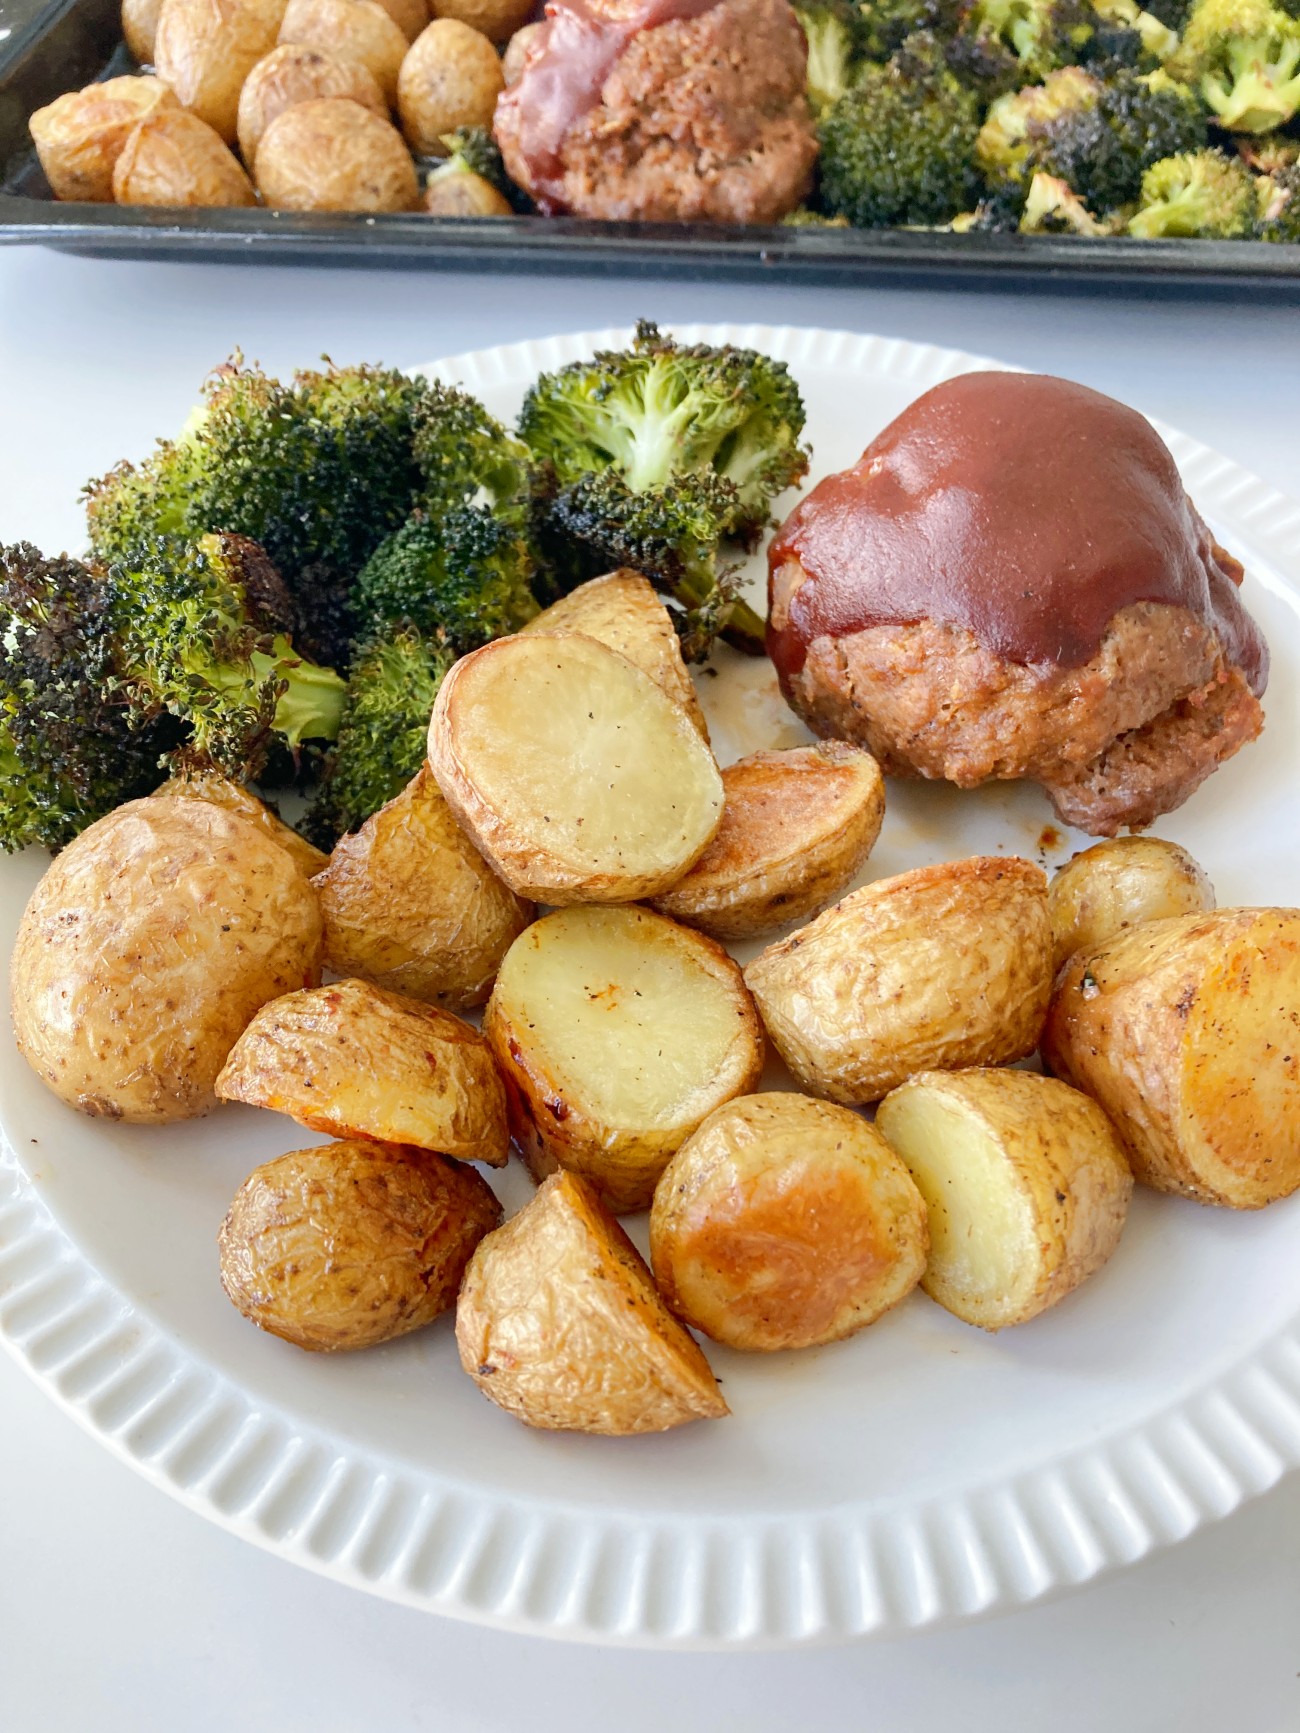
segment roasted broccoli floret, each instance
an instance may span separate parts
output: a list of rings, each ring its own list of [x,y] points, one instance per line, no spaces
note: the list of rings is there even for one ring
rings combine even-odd
[[[807,43],[807,93],[814,113],[822,114],[851,86],[865,45],[866,31],[862,11],[850,0],[804,0],[794,8]]]
[[[508,433],[475,397],[457,388],[431,381],[414,415],[414,455],[419,474],[419,505],[434,515],[467,505],[486,504],[498,518],[526,525],[531,494],[532,457],[527,447]]]
[[[47,560],[30,543],[0,548],[0,848],[13,851],[37,842],[55,850],[120,803],[152,791],[161,780],[160,756],[180,739],[180,728],[165,717],[135,729],[125,698],[115,686],[115,647],[104,575],[67,556]]]
[[[961,84],[944,63],[941,50],[933,38],[915,35],[884,65],[866,65],[856,86],[840,99],[821,122],[821,195],[825,207],[860,227],[943,225],[971,204],[979,192],[979,178],[972,160],[980,113],[975,93]]]
[[[1018,61],[1023,79],[1041,79],[1054,69],[1075,62],[1096,29],[1096,15],[1084,0],[974,0],[967,26],[974,35],[992,39],[1004,46]]]
[[[1117,68],[1100,87],[1095,103],[1047,122],[1037,133],[1031,124],[1030,158],[1037,167],[1067,183],[1092,210],[1102,214],[1137,200],[1145,171],[1160,159],[1204,149],[1209,139],[1203,110],[1194,92],[1159,71],[1142,77]]]
[[[839,216],[830,216],[802,205],[782,218],[781,226],[796,228],[821,228],[844,229],[850,226],[846,218]]]
[[[1266,0],[1198,0],[1187,21],[1179,50],[1168,63],[1171,73],[1195,86],[1223,126],[1234,131],[1267,132],[1287,122],[1300,108],[1300,22]]]
[[[1011,181],[992,189],[972,210],[959,214],[948,226],[954,233],[1008,233],[1018,231],[1025,200],[1025,188],[1017,181]]]
[[[1080,197],[1065,181],[1041,171],[1032,176],[1019,225],[1020,231],[1026,233],[1076,234],[1096,237],[1110,232],[1104,223],[1098,220]]]
[[[1093,8],[1105,24],[1136,35],[1143,51],[1154,61],[1163,65],[1179,46],[1179,33],[1154,13],[1139,6],[1136,0],[1092,0]]]
[[[337,739],[326,760],[321,785],[304,821],[304,830],[319,847],[330,849],[340,836],[356,829],[407,784],[425,761],[430,716],[440,683],[456,657],[442,637],[422,633],[409,622],[363,639],[354,657]]]
[[[457,506],[443,512],[417,511],[377,549],[358,576],[353,596],[354,611],[368,631],[408,621],[425,633],[442,633],[457,653],[464,653],[520,627],[538,611],[528,583],[533,564],[530,550],[516,528],[481,506]]]
[[[1252,234],[1258,219],[1258,200],[1254,179],[1241,161],[1211,148],[1197,152],[1171,157],[1155,164],[1143,178],[1139,209],[1128,223],[1128,233],[1142,238],[1173,237],[1240,238]]]
[[[977,135],[974,154],[978,165],[995,187],[1010,181],[1027,179],[1039,165],[1035,156],[1047,129],[1064,121],[1076,121],[1096,108],[1101,94],[1101,81],[1083,69],[1072,65],[1049,74],[1042,84],[1029,86],[1001,97],[991,106]]]
[[[485,126],[465,126],[443,135],[441,141],[448,153],[445,163],[434,173],[454,172],[459,168],[478,175],[498,191],[517,213],[525,214],[535,210],[535,205],[525,192],[512,181],[506,172],[501,154],[490,128]]]
[[[1259,238],[1270,242],[1300,244],[1300,165],[1294,162],[1276,170],[1256,183],[1260,199],[1260,215]]]

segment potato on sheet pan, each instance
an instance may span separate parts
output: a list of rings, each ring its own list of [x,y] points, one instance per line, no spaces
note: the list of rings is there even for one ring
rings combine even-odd
[[[59,97],[30,116],[29,127],[42,169],[57,200],[113,203],[113,173],[132,128],[158,108],[179,108],[175,95],[160,79],[142,76],[127,76],[105,80]]]

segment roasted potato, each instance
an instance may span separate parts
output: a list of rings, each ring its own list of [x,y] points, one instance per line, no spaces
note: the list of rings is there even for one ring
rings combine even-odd
[[[413,43],[431,20],[427,0],[377,0],[402,31],[408,43]]]
[[[322,921],[316,893],[285,850],[248,820],[204,801],[148,798],[127,803],[87,828],[54,861],[34,891],[20,923],[11,969],[13,1021],[19,1049],[59,1099],[88,1114],[143,1124],[172,1122],[205,1114],[216,1105],[215,1082],[237,1038],[261,1004],[321,977]]]
[[[484,1240],[471,1259],[457,1303],[456,1332],[462,1366],[490,1400],[532,1427],[613,1435],[660,1431],[700,1418],[720,1418],[729,1412],[701,1349],[663,1303],[637,1251],[587,1183],[564,1172],[547,1179],[529,1205]]]
[[[1176,844],[1154,836],[1132,835],[1105,840],[1077,854],[1054,875],[1048,887],[1048,906],[1052,923],[1057,970],[1076,951],[1097,948],[1123,929],[1155,920],[1215,909],[1215,894],[1208,877],[1188,852]]]
[[[1111,1124],[1095,1102],[1058,1081],[1016,1069],[921,1073],[887,1096],[877,1110],[876,1126],[906,1164],[926,1204],[931,1248],[921,1286],[933,1299],[963,1321],[992,1330],[1028,1321],[1063,1299],[1103,1265],[1117,1246],[1133,1189],[1132,1174]]]
[[[502,59],[502,72],[507,88],[517,81],[523,70],[530,46],[541,30],[541,21],[524,24],[512,34],[505,48]]]
[[[458,168],[453,172],[450,163],[433,172],[426,183],[422,208],[429,214],[438,217],[498,217],[513,215],[511,205],[490,181],[469,170]]]
[[[430,9],[435,18],[457,20],[480,32],[495,44],[504,45],[528,20],[534,9],[533,0],[431,0]]]
[[[117,204],[171,207],[242,207],[256,204],[255,191],[237,160],[210,126],[184,109],[160,107],[131,131],[114,167],[113,194]]]
[[[299,103],[285,110],[269,124],[258,146],[256,165],[257,187],[269,209],[384,212],[412,210],[418,202],[419,188],[414,164],[394,126],[351,99],[328,98]]]
[[[1119,1132],[1139,1182],[1206,1202],[1242,1209],[1259,1208],[1300,1188],[1300,909],[1232,908],[1163,920],[1123,931],[1096,950],[1077,953],[1058,979],[1044,1033],[1042,1055],[1052,1071],[1098,1101]]]
[[[286,1154],[256,1169],[237,1192],[219,1234],[220,1274],[227,1295],[242,1314],[264,1330],[309,1351],[336,1351],[374,1346],[424,1326],[453,1304],[472,1251],[501,1220],[500,1204],[478,1173],[426,1151],[348,1140]]]
[[[141,65],[152,65],[154,61],[156,32],[163,0],[122,0],[121,9],[122,32],[128,49],[134,60]]]
[[[191,798],[205,800],[247,819],[288,852],[299,868],[308,878],[327,867],[328,857],[285,823],[248,788],[212,769],[199,772],[175,774],[155,791],[154,798]]]
[[[917,1071],[1011,1062],[1032,1053],[1042,1027],[1052,983],[1052,943],[1043,871],[1020,858],[978,857],[915,870],[859,888],[798,932],[766,949],[744,972],[769,1034],[794,1075],[812,1092],[852,1106],[877,1100]]]
[[[870,1324],[909,1294],[926,1268],[926,1208],[904,1165],[873,1126],[848,1109],[787,1092],[744,1096],[715,1110],[673,1157],[656,1187],[650,1221],[651,1261],[656,1281],[668,1305],[691,1326],[734,1349],[766,1351],[805,1347],[841,1340]]]
[[[313,46],[334,57],[362,64],[373,75],[390,109],[396,105],[398,75],[409,45],[400,27],[377,0],[289,0],[279,32],[279,43]]]
[[[160,107],[179,108],[174,93],[158,78],[126,76],[107,80],[59,97],[30,116],[29,128],[43,171],[54,195],[58,200],[111,203],[113,199],[113,171],[130,132],[139,122]]]
[[[237,133],[237,112],[241,87],[254,66],[275,45],[285,8],[285,0],[163,0],[156,31],[154,62],[159,77],[172,88],[182,106],[212,127],[227,145],[234,145]]]
[[[310,1129],[345,1138],[371,1139],[433,1151],[459,1160],[504,1165],[509,1152],[505,1094],[488,1045],[477,1031],[452,1014],[354,979],[289,993],[262,1007],[235,1044],[215,1084],[218,1097],[284,1113]]]
[[[497,98],[504,87],[500,59],[491,42],[480,32],[455,19],[443,17],[428,24],[404,56],[397,85],[397,104],[402,130],[411,149],[419,155],[445,156],[444,136],[460,126],[491,127]]]
[[[306,44],[283,44],[275,48],[253,68],[240,91],[237,125],[240,153],[251,171],[254,167],[258,145],[269,124],[284,110],[300,102],[324,98],[348,98],[387,121],[388,107],[373,74],[359,61],[341,59]]]
[[[640,907],[582,907],[557,911],[530,926],[508,951],[483,1018],[485,1032],[507,1083],[513,1136],[539,1179],[561,1166],[584,1175],[616,1214],[646,1208],[668,1159],[714,1107],[754,1087],[762,1071],[764,1047],[760,1025],[736,964],[714,942]]]
[[[337,974],[360,977],[452,1011],[484,1004],[505,952],[534,917],[533,905],[515,895],[488,866],[457,823],[426,765],[401,794],[337,844],[325,870],[315,880],[325,919],[325,965]]]
[[[552,904],[629,901],[658,894],[677,882],[702,853],[720,824],[723,804],[722,780],[710,751],[684,710],[626,657],[584,636],[537,633],[500,639],[457,661],[439,687],[430,725],[429,762],[444,796],[482,854],[517,894]]]
[[[827,741],[812,746],[756,753],[722,770],[725,801],[722,824],[700,859],[678,883],[653,901],[659,911],[727,942],[755,937],[814,914],[840,895],[860,870],[878,837],[884,813],[884,784],[877,762],[869,753],[843,742]]]
[[[647,579],[635,571],[619,570],[586,582],[537,615],[522,630],[540,632],[576,632],[595,639],[623,654],[686,710],[704,738],[708,739],[708,730],[692,679],[681,656],[680,641],[668,611]]]

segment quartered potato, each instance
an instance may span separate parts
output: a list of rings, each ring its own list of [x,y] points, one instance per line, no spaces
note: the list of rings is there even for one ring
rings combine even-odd
[[[1243,1209],[1259,1208],[1300,1188],[1300,909],[1234,908],[1164,920],[1124,931],[1097,949],[1077,954],[1057,981],[1041,1047],[1050,1069],[1094,1098],[1112,1119],[1140,1182],[1207,1202]]]
[[[484,1240],[469,1263],[457,1304],[456,1331],[461,1364],[485,1395],[528,1425],[539,1428],[616,1435],[662,1431],[699,1418],[720,1418],[729,1411],[699,1346],[665,1306],[640,1255],[589,1185],[573,1174],[560,1173],[547,1180],[527,1207]]]
[[[453,1304],[472,1252],[501,1219],[501,1206],[478,1173],[425,1151],[349,1140],[289,1153],[256,1169],[237,1192],[219,1234],[220,1273],[225,1292],[241,1313],[267,1332],[307,1350],[334,1351],[374,1346],[426,1325]]]
[[[448,151],[443,137],[459,127],[492,125],[496,101],[504,87],[500,59],[491,42],[477,30],[455,18],[437,18],[425,26],[403,59],[397,85],[397,105],[402,130],[412,151],[419,155],[442,156]]]
[[[237,814],[253,823],[267,836],[287,851],[303,873],[309,877],[326,867],[328,857],[285,823],[247,787],[228,778],[214,768],[190,773],[178,772],[155,791],[154,798],[192,798],[207,801]]]
[[[256,181],[265,205],[274,210],[394,212],[413,210],[418,203],[419,187],[414,165],[400,135],[390,122],[348,98],[319,98],[298,103],[282,111],[265,129],[256,151]]]
[[[533,905],[515,895],[490,868],[457,823],[426,764],[404,791],[337,844],[326,868],[315,880],[325,921],[325,965],[336,974],[365,978],[395,991],[456,1011],[484,1003],[504,954],[534,916]]]
[[[279,31],[279,43],[311,45],[335,57],[360,63],[373,75],[389,107],[396,105],[398,74],[410,44],[402,30],[377,0],[289,0]]]
[[[1215,893],[1207,875],[1188,852],[1176,844],[1154,836],[1133,835],[1108,839],[1077,854],[1053,876],[1048,888],[1048,906],[1053,928],[1056,969],[1077,951],[1097,948],[1122,930],[1145,922],[1211,910],[1215,907]]]
[[[166,1123],[203,1115],[217,1104],[214,1084],[234,1044],[260,1005],[320,978],[322,923],[316,894],[288,853],[253,823],[205,801],[149,798],[126,803],[82,832],[54,861],[32,894],[20,926],[12,961],[12,1015],[19,1048],[38,1075],[65,1102],[87,1114],[137,1123]]]
[[[1029,1055],[1037,1044],[1052,986],[1052,941],[1043,871],[1018,857],[977,857],[916,870],[860,888],[787,939],[768,947],[744,972],[769,1034],[795,1077],[815,1093],[853,1106],[877,1100],[918,1071],[1007,1063]]]
[[[877,762],[869,753],[843,742],[829,741],[806,747],[756,753],[722,770],[725,802],[722,824],[700,859],[672,889],[653,900],[657,910],[727,942],[755,937],[811,915],[838,897],[859,871],[878,837],[884,813],[884,783]]]
[[[1095,1102],[1058,1081],[1019,1070],[982,1069],[953,1073],[931,1072],[918,1075],[885,1098],[877,1110],[876,1125],[909,1168],[929,1212],[930,1254],[921,1285],[935,1300],[963,1321],[993,1330],[1029,1320],[1064,1298],[1105,1263],[1118,1244],[1134,1182],[1114,1129]]]
[[[563,1167],[583,1174],[615,1213],[646,1208],[668,1159],[714,1107],[754,1087],[765,1056],[761,1028],[737,966],[715,942],[639,907],[583,907],[556,911],[529,927],[508,951],[484,1017],[484,1030],[506,1080],[515,1139],[538,1178]]]
[[[616,650],[641,669],[686,710],[706,740],[709,734],[692,680],[681,654],[680,641],[669,613],[645,576],[631,570],[619,570],[586,582],[550,606],[521,629],[526,632],[576,632],[595,639]]]
[[[187,110],[169,107],[159,107],[132,129],[113,169],[113,196],[118,204],[169,207],[240,208],[256,204],[254,189],[234,155],[211,127]]]
[[[227,145],[234,145],[237,133],[237,114],[240,89],[256,63],[274,47],[285,10],[285,0],[163,0],[156,31],[154,60],[159,77],[172,88],[182,106],[212,127]]]
[[[250,171],[254,169],[258,146],[267,128],[285,109],[305,101],[327,98],[348,98],[387,121],[388,107],[373,75],[360,61],[344,59],[304,44],[288,43],[277,46],[251,70],[239,94],[237,129],[240,152]]]
[[[114,168],[133,127],[159,107],[179,108],[173,91],[157,77],[127,76],[103,81],[61,96],[30,116],[29,128],[42,169],[57,200],[112,203]]]
[[[723,787],[715,761],[686,712],[625,656],[583,635],[528,633],[498,640],[457,661],[440,685],[429,732],[429,759],[442,793],[482,854],[517,893],[543,903],[625,902],[658,894],[676,882],[703,852],[722,819]]]
[[[509,1153],[505,1095],[488,1046],[476,1030],[451,1014],[361,981],[347,980],[286,995],[263,1007],[234,1046],[215,1086],[219,1097],[284,1113],[311,1129],[347,1138],[366,1138],[434,1151],[461,1160],[503,1165]]]
[[[904,1165],[875,1128],[849,1109],[787,1092],[744,1096],[714,1111],[673,1157],[656,1187],[650,1222],[651,1261],[657,1284],[672,1311],[713,1339],[739,1350],[776,1350],[811,1346],[845,1338],[871,1323],[908,1294],[926,1269],[926,1208]]]

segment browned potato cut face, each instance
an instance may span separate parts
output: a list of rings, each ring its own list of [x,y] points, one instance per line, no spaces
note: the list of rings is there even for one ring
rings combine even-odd
[[[840,895],[862,867],[878,837],[884,813],[884,784],[877,762],[867,751],[833,740],[808,747],[757,753],[722,770],[725,801],[722,825],[698,862],[671,890],[654,900],[658,910],[727,942],[755,937],[813,914]]]
[[[1096,950],[1074,956],[1057,983],[1043,1039],[1043,1055],[1051,1069],[1096,1099],[1116,1125],[1140,1182],[1233,1208],[1259,1208],[1300,1188],[1300,910],[1234,908],[1160,921],[1126,930]]]
[[[244,207],[257,203],[254,190],[238,161],[210,126],[184,109],[159,108],[132,130],[114,166],[113,194],[117,204],[191,208]]]
[[[348,98],[322,98],[298,103],[280,113],[268,126],[258,145],[256,165],[258,190],[271,209],[380,212],[412,210],[418,202],[419,188],[413,162],[394,126]]]
[[[234,1047],[216,1085],[219,1097],[285,1113],[308,1128],[350,1138],[366,1138],[434,1151],[461,1160],[503,1165],[509,1154],[505,1094],[488,1046],[476,1030],[453,1015],[355,979],[290,994],[262,1007]]]
[[[139,65],[152,65],[155,57],[155,41],[162,0],[121,0],[121,22],[124,39],[132,57]]]
[[[12,962],[12,1014],[18,1045],[28,1062],[61,1100],[87,1114],[147,1125],[201,1116],[216,1106],[215,1081],[238,1037],[261,1004],[320,978],[321,918],[315,892],[285,850],[249,821],[204,801],[144,799],[125,804],[81,833],[54,861],[32,895],[20,925]]]
[[[254,66],[275,44],[285,10],[285,0],[164,0],[159,16],[155,40],[155,64],[159,77],[173,89],[180,104],[210,126],[228,146],[236,141],[238,104],[241,87]]]
[[[719,825],[723,802],[722,781],[711,753],[683,709],[621,654],[585,636],[525,633],[499,640],[457,661],[440,686],[430,727],[429,761],[443,794],[479,849],[517,894],[549,903],[623,902],[660,893],[681,877],[701,854]]]
[[[189,798],[205,800],[237,814],[253,823],[273,841],[286,850],[302,872],[309,877],[326,867],[328,857],[285,823],[247,787],[233,781],[214,769],[199,772],[175,774],[155,792],[154,798]]]
[[[647,579],[639,573],[622,569],[586,582],[543,611],[522,630],[546,632],[576,632],[600,641],[625,656],[686,709],[703,737],[709,736],[692,680],[681,655],[680,641],[670,615]]]
[[[396,105],[398,74],[410,44],[398,25],[377,0],[289,0],[279,31],[278,42],[310,45],[341,59],[359,62],[374,76],[390,108]]]
[[[483,1025],[507,1083],[514,1136],[539,1177],[561,1166],[583,1174],[617,1213],[647,1207],[664,1164],[707,1114],[723,1102],[752,1088],[761,1072],[764,1047],[758,1020],[735,963],[714,943],[641,907],[582,907],[558,911],[533,924],[512,947],[501,967]]]
[[[1135,835],[1110,839],[1076,854],[1051,879],[1048,894],[1057,969],[1076,951],[1095,949],[1124,929],[1150,921],[1211,910],[1215,907],[1215,892],[1206,874],[1185,849],[1162,838]]]
[[[327,868],[315,880],[325,919],[325,965],[336,974],[358,977],[450,1010],[468,1009],[485,1002],[505,952],[534,917],[534,905],[516,896],[490,868],[457,823],[426,764],[403,792],[336,845]]]
[[[1058,1081],[1018,1070],[974,1070],[956,1073],[923,1073],[890,1094],[878,1107],[876,1125],[905,1162],[924,1199],[929,1219],[930,1251],[922,1285],[928,1294],[961,1320],[993,1331],[1029,1320],[1063,1299],[1105,1263],[1118,1243],[1133,1188],[1132,1175],[1113,1128],[1096,1103]]]
[[[385,121],[389,110],[375,78],[359,60],[346,60],[305,44],[287,43],[276,47],[253,68],[240,91],[237,126],[240,153],[251,171],[254,167],[257,149],[268,126],[280,113],[300,102],[326,98],[345,98],[356,102]]]
[[[510,204],[495,187],[481,176],[468,171],[445,172],[437,171],[427,183],[424,198],[424,209],[432,216],[475,217],[508,216],[512,214]]]
[[[661,1431],[700,1418],[720,1418],[729,1412],[700,1348],[664,1305],[640,1256],[591,1188],[575,1175],[560,1173],[547,1180],[527,1207],[484,1241],[471,1260],[458,1300],[456,1330],[462,1366],[487,1397],[528,1425],[539,1428],[616,1435]]]
[[[978,857],[912,871],[856,890],[807,926],[761,953],[744,972],[769,1034],[794,1075],[812,1092],[852,1106],[877,1100],[919,1070],[1008,1063],[1028,1055],[1037,1044],[1052,986],[1052,943],[1043,871],[1018,857]]]
[[[689,1324],[733,1349],[766,1351],[805,1347],[843,1339],[871,1323],[912,1291],[926,1266],[926,1209],[905,1167],[875,1128],[848,1109],[794,1094],[770,1093],[739,1098],[714,1111],[673,1158],[657,1185],[650,1223],[651,1260],[656,1280],[669,1306]]]
[[[533,0],[431,0],[430,9],[435,18],[458,20],[480,32],[497,45],[511,41],[528,20],[534,9]]]
[[[30,116],[29,127],[41,166],[57,200],[111,203],[113,199],[113,171],[132,129],[158,107],[178,108],[174,94],[159,78],[126,76],[107,80],[59,97]]]
[[[225,1292],[240,1312],[263,1330],[307,1350],[334,1351],[374,1346],[422,1327],[452,1306],[472,1251],[501,1218],[500,1204],[478,1173],[425,1151],[349,1140],[289,1153],[254,1170],[235,1196],[219,1234],[220,1272]]]
[[[480,32],[454,18],[441,17],[426,25],[402,61],[397,88],[397,103],[402,129],[412,150],[420,155],[441,156],[448,152],[442,137],[461,126],[492,126],[496,101],[504,86],[499,57],[491,42]]]

